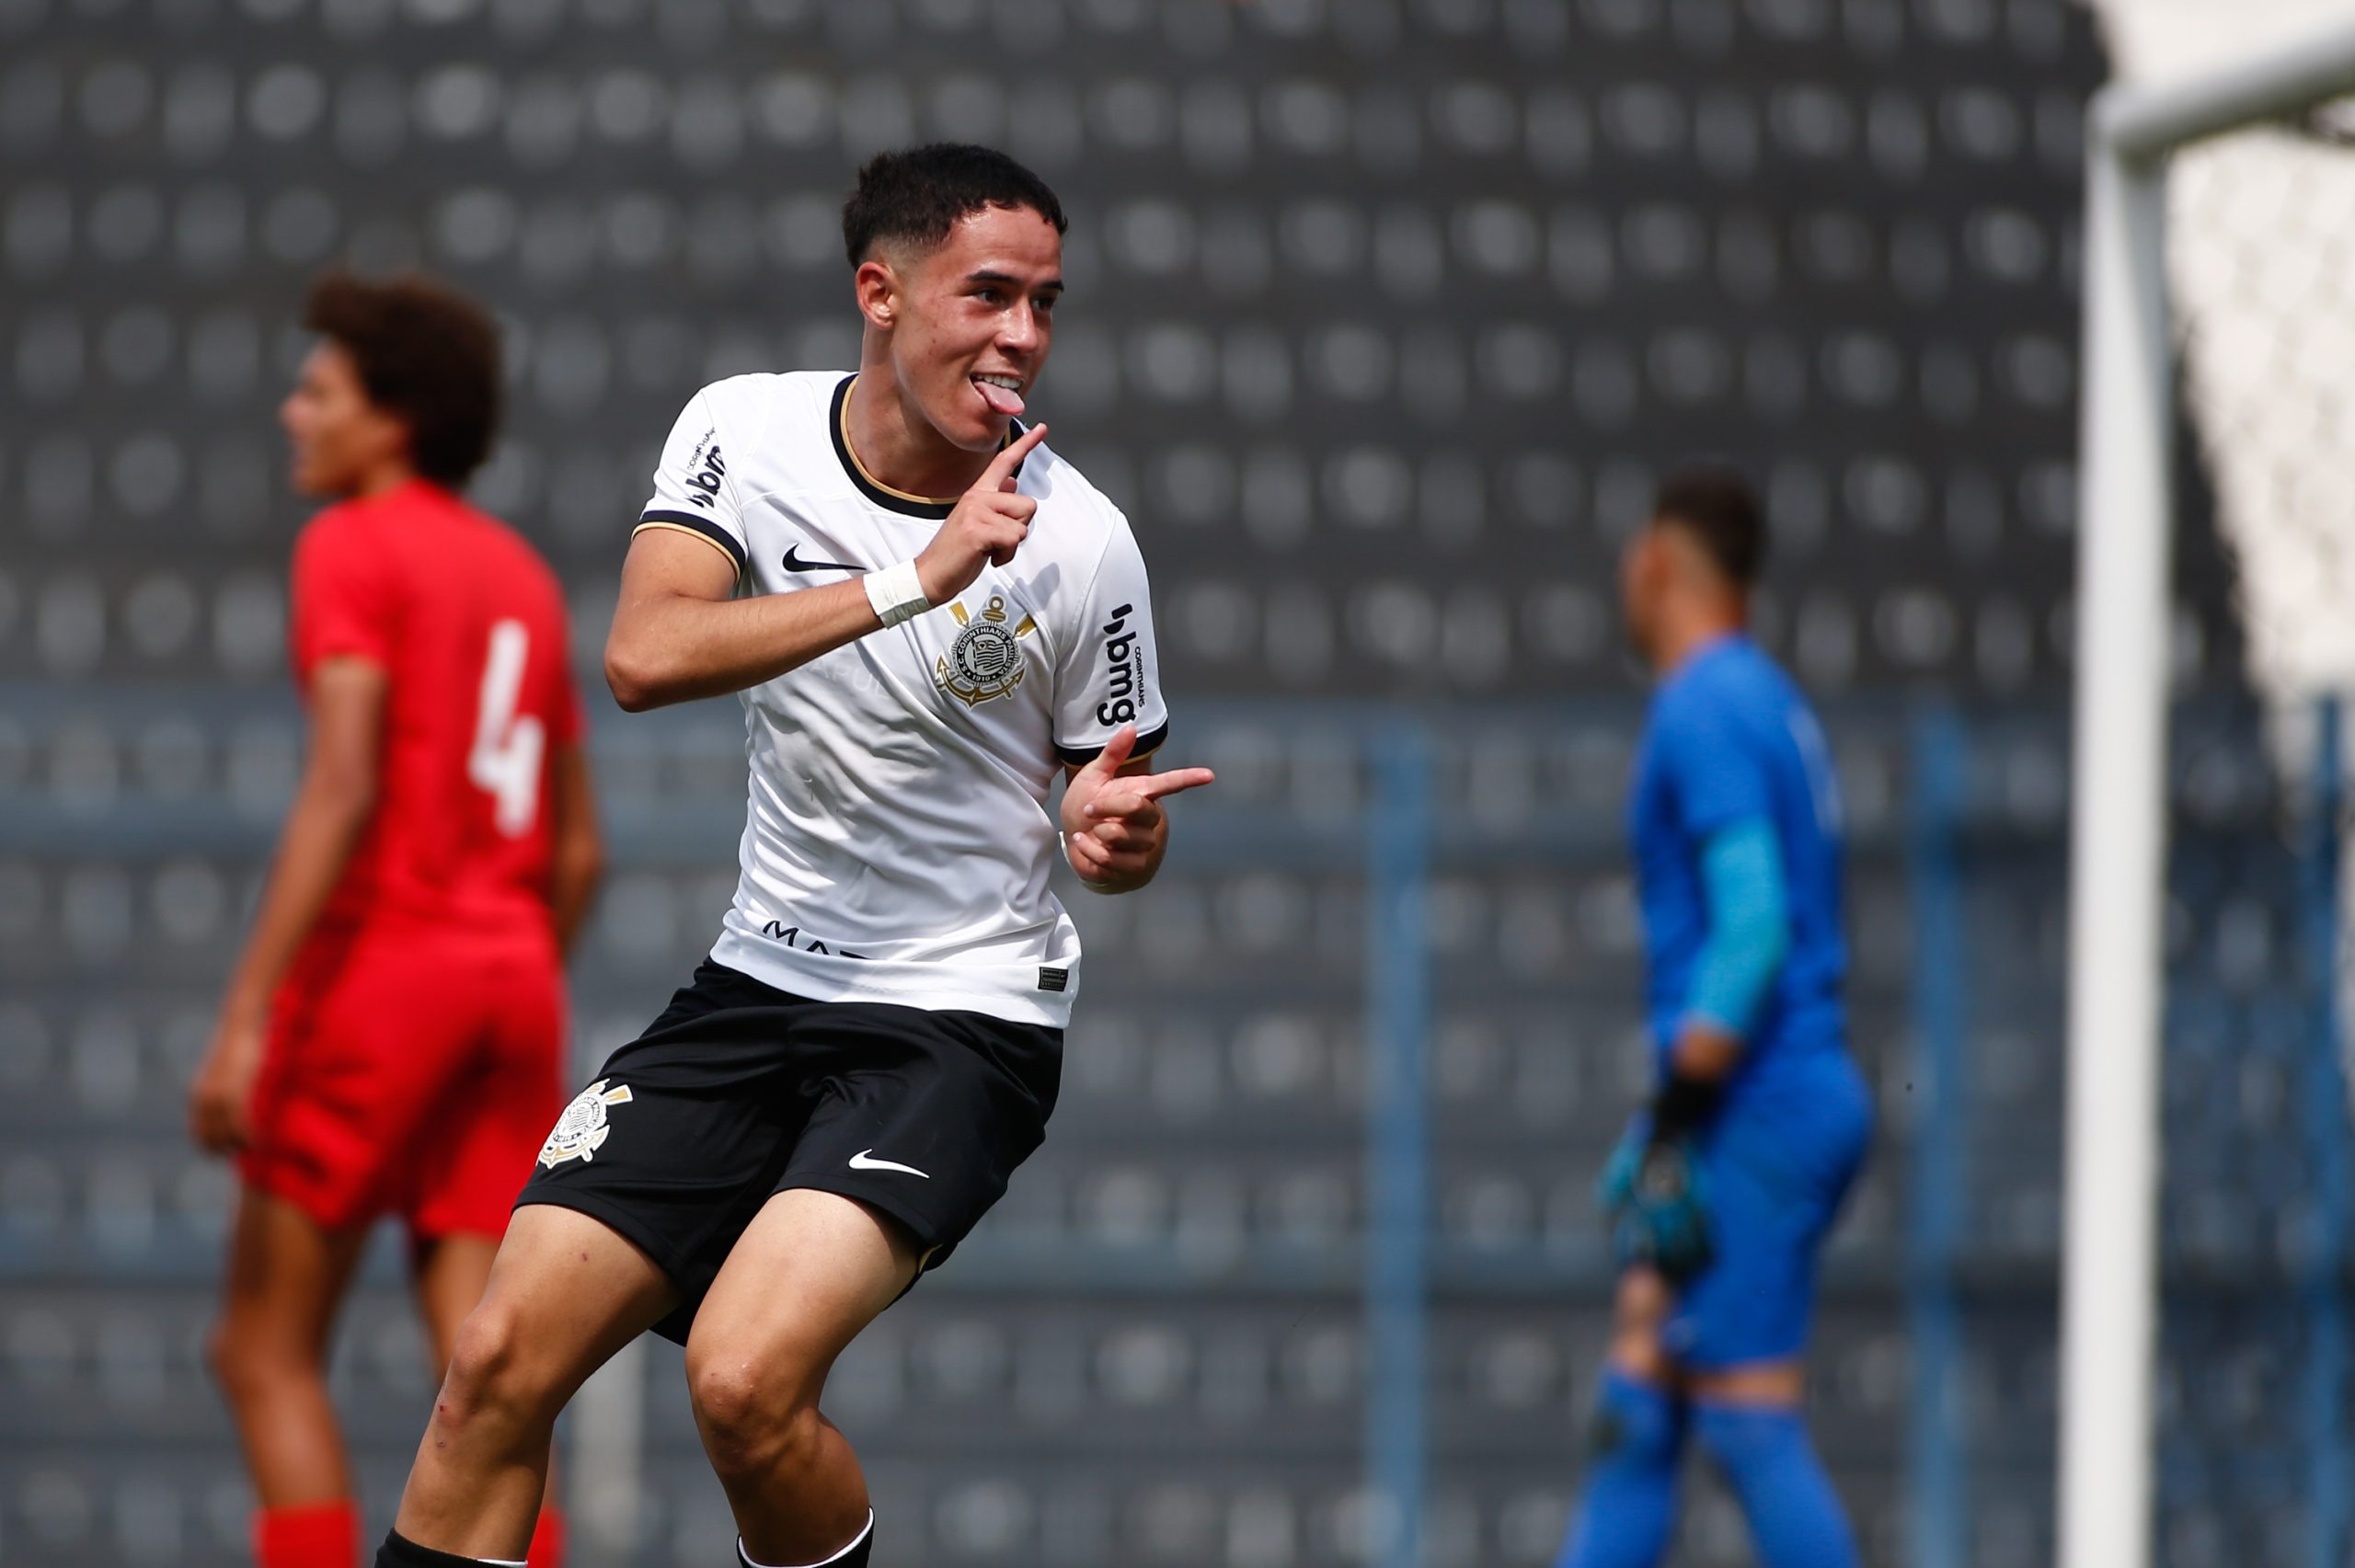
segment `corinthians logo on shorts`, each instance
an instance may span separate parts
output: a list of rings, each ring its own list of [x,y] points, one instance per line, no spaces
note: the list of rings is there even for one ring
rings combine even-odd
[[[608,1106],[630,1102],[635,1096],[626,1085],[608,1089],[609,1080],[599,1080],[569,1103],[538,1155],[538,1163],[551,1169],[573,1158],[590,1162],[610,1135]]]
[[[1005,599],[993,595],[977,619],[971,615],[961,601],[948,607],[961,628],[947,655],[936,658],[936,682],[970,707],[1008,694],[1020,684],[1027,671],[1019,640],[1037,630],[1035,620],[1027,614],[1009,630]]]

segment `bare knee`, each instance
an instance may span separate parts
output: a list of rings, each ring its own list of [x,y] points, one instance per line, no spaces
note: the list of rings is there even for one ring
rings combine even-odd
[[[320,1373],[280,1337],[260,1333],[248,1322],[234,1313],[220,1320],[213,1328],[206,1342],[206,1361],[216,1382],[233,1403],[241,1403],[267,1394],[271,1389],[309,1379],[316,1380]]]
[[[530,1354],[529,1339],[515,1313],[488,1300],[465,1317],[453,1343],[448,1368],[434,1407],[435,1425],[461,1430],[488,1425],[500,1430],[526,1430],[552,1424],[562,1401],[554,1387],[550,1370]]]
[[[690,1399],[713,1463],[723,1477],[793,1473],[810,1467],[826,1440],[829,1427],[813,1400],[801,1396],[796,1379],[771,1379],[752,1364],[722,1357],[697,1358],[689,1365]]]
[[[1771,1410],[1798,1410],[1804,1403],[1805,1381],[1803,1364],[1796,1359],[1784,1361],[1753,1363],[1709,1372],[1691,1374],[1687,1380],[1690,1393],[1696,1401],[1727,1407]]]

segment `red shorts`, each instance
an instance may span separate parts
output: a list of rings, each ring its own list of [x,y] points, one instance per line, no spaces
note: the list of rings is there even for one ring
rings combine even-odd
[[[465,1232],[498,1237],[564,1100],[565,1002],[561,973],[549,948],[526,944],[490,944],[459,933],[363,932],[355,935],[323,934],[307,945],[276,1000],[267,1053],[251,1105],[252,1139],[240,1162],[245,1182],[293,1204],[325,1227],[340,1229],[396,1213],[419,1239]]]

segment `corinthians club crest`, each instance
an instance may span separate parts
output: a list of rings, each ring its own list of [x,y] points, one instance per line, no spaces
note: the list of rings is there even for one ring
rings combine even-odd
[[[589,1162],[610,1136],[608,1106],[630,1102],[634,1097],[626,1084],[608,1089],[609,1080],[599,1080],[569,1103],[538,1155],[538,1163],[550,1169],[575,1158]]]
[[[1004,597],[993,595],[978,618],[971,616],[961,601],[948,608],[961,628],[947,654],[936,659],[936,682],[970,707],[1011,693],[1025,677],[1025,661],[1019,640],[1037,630],[1035,620],[1027,614],[1009,629],[1007,606]]]

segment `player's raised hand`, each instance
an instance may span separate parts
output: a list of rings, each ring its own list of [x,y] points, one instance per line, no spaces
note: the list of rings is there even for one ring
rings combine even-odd
[[[1215,782],[1213,772],[1205,768],[1181,768],[1155,773],[1125,773],[1138,734],[1133,725],[1120,728],[1095,759],[1074,773],[1067,786],[1061,813],[1067,857],[1075,871],[1091,885],[1123,891],[1144,885],[1156,870],[1166,844],[1166,814],[1159,804],[1163,798]]]
[[[980,478],[959,501],[932,541],[914,559],[918,578],[932,605],[937,606],[955,597],[976,579],[984,562],[1002,567],[1010,562],[1026,537],[1039,501],[1017,493],[1017,471],[1025,457],[1043,441],[1048,427],[1041,422],[1028,427],[994,458]]]

